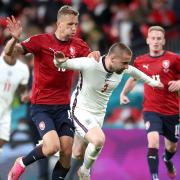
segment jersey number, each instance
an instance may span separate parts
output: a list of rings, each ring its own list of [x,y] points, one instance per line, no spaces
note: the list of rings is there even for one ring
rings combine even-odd
[[[175,137],[177,137],[178,139],[180,128],[179,124],[175,126]]]
[[[10,84],[7,80],[7,82],[5,82],[4,86],[4,90],[5,92],[9,92],[11,87],[11,82]]]
[[[110,84],[105,83],[107,84],[104,84],[104,86],[101,90],[102,93],[104,93],[107,89],[109,85]]]
[[[155,80],[160,82],[160,75],[152,75],[152,78]]]

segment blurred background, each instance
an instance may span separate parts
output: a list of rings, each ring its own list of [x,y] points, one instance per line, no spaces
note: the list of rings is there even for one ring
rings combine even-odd
[[[9,34],[6,28],[6,17],[13,15],[22,22],[23,29],[22,40],[39,33],[52,33],[55,29],[57,12],[62,5],[66,4],[71,5],[80,11],[78,32],[77,35],[85,40],[92,50],[99,50],[102,55],[106,52],[112,43],[120,41],[128,45],[132,48],[134,56],[132,60],[138,55],[148,52],[145,40],[147,33],[148,27],[152,25],[159,25],[164,27],[166,31],[166,49],[180,54],[180,0],[0,0],[0,53],[3,49],[4,44],[9,37]],[[125,106],[121,106],[119,102],[119,95],[128,76],[124,76],[122,81],[111,96],[107,109],[104,125],[104,130],[106,134],[106,143],[104,148],[92,171],[92,180],[149,180],[148,168],[146,162],[146,136],[141,112],[143,99],[143,85],[140,81],[129,95],[131,102]],[[29,115],[29,104],[23,104],[18,96],[15,96],[13,104],[12,119],[12,130],[11,141],[3,147],[3,152],[0,156],[0,180],[6,180],[8,171],[14,160],[18,156],[27,154],[34,146],[37,142],[39,138],[34,126]],[[54,157],[40,163],[32,164],[28,169],[21,179],[28,180],[48,180],[53,166],[56,159]],[[31,89],[33,70],[33,56],[30,55],[20,58],[26,62],[31,73],[28,88]],[[174,159],[175,164],[177,168],[177,179],[180,179],[180,146],[178,146],[178,152]],[[165,168],[160,160],[160,178],[164,180],[168,179],[166,175]],[[74,80],[76,83],[77,74],[75,74]],[[161,157],[163,149],[160,150]]]

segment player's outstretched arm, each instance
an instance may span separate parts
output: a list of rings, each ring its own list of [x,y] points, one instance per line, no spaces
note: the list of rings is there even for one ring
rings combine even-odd
[[[4,48],[4,56],[5,61],[9,64],[14,64],[16,60],[17,59],[13,57],[17,57],[18,55],[23,53],[24,51],[23,47],[19,44],[17,44],[18,41],[22,32],[22,27],[20,23],[20,21],[15,21],[17,20],[13,17],[15,16],[12,16],[7,18],[7,27],[9,32],[12,37],[7,43]]]
[[[123,89],[120,95],[120,104],[128,104],[130,101],[128,97],[127,96],[128,93],[133,89],[136,84],[136,79],[135,79],[131,77],[126,81],[126,84],[125,84]]]
[[[91,66],[96,62],[93,58],[84,57],[78,58],[69,59],[65,57],[65,56],[62,52],[58,51],[54,53],[54,60],[53,60],[56,67],[59,68],[69,69],[76,70],[82,70],[87,69]]]
[[[134,67],[130,65],[129,65],[127,70],[126,71],[129,75],[138,80],[141,80],[146,83],[150,86],[158,88],[164,88],[164,85],[160,82],[156,80],[153,79],[141,71]]]

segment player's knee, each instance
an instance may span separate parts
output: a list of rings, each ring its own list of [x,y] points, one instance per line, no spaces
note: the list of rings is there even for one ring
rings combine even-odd
[[[173,153],[177,151],[177,146],[175,145],[171,145],[165,148],[170,152]]]
[[[99,136],[93,143],[95,147],[103,147],[105,142],[105,136],[103,135],[101,136]]]
[[[148,147],[150,148],[154,148],[159,149],[159,140],[157,139],[151,139],[148,143]]]
[[[157,143],[149,143],[148,146],[150,148],[154,148],[159,149],[159,144]]]
[[[55,154],[56,153],[60,150],[60,145],[57,143],[55,143],[48,146],[45,146],[44,149],[46,156],[50,156]]]
[[[84,158],[84,153],[81,151],[73,151],[72,157],[76,158],[74,159],[79,159],[79,160]]]

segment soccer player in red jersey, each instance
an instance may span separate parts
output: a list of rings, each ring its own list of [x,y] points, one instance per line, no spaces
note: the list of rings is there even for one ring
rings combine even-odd
[[[90,53],[90,49],[84,41],[75,37],[78,21],[78,17],[79,13],[70,6],[62,6],[58,12],[57,17],[57,28],[54,34],[41,34],[33,36],[26,40],[20,43],[17,42],[22,30],[19,22],[12,16],[11,18],[7,18],[8,26],[10,32],[12,36],[7,45],[6,54],[10,56],[15,49],[20,54],[33,53],[34,57],[34,75],[31,100],[32,105],[31,109],[32,119],[36,125],[43,140],[43,144],[38,146],[27,155],[28,156],[18,158],[9,173],[8,178],[10,180],[18,180],[21,175],[24,171],[25,167],[36,161],[52,155],[59,151],[60,153],[60,159],[56,164],[52,174],[52,179],[64,179],[64,178],[69,170],[72,151],[72,147],[74,134],[74,125],[70,117],[69,109],[70,99],[70,95],[73,71],[61,69],[57,70],[53,63],[54,55],[55,51],[62,51],[66,56],[70,58],[86,56]],[[93,55],[97,53],[96,51]]]
[[[163,160],[165,164],[170,178],[175,178],[176,174],[176,171],[171,159],[175,154],[177,149],[177,144],[179,136],[179,103],[178,90],[180,90],[180,80],[177,78],[180,73],[180,57],[176,54],[172,52],[164,50],[163,47],[165,44],[165,31],[162,27],[158,26],[151,26],[148,31],[148,35],[146,41],[149,47],[149,53],[138,57],[135,59],[134,66],[153,78],[161,81],[164,85],[164,89],[155,89],[145,84],[144,85],[144,93],[143,116],[147,132],[148,146],[148,153],[147,158],[150,171],[153,180],[159,180],[158,173],[158,164],[159,136],[164,135],[165,151],[163,156]],[[131,91],[135,84],[135,79],[129,78],[121,94],[120,98],[121,104],[126,104],[130,101],[126,95],[130,90]]]

